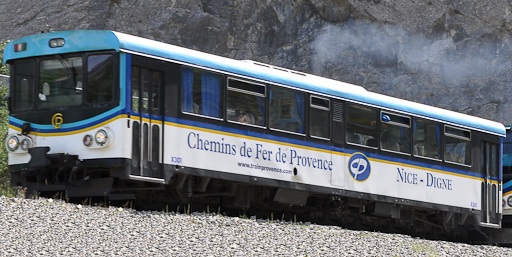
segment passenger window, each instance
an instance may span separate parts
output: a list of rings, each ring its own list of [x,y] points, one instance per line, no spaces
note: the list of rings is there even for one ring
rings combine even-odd
[[[346,129],[345,138],[347,143],[351,143],[355,144],[364,145],[372,144],[372,140],[375,145],[375,140],[377,137],[377,109],[363,106],[355,104],[347,104],[346,125]]]
[[[414,118],[413,143],[413,155],[418,156],[440,160],[441,158],[440,154],[441,152],[441,133],[440,124],[435,122],[419,118]]]
[[[232,78],[228,78],[228,87],[227,112],[226,116],[229,121],[252,125],[263,126],[265,125],[265,86],[263,85],[251,83]]]
[[[329,99],[311,96],[310,101],[310,135],[313,137],[317,137],[326,139],[330,139],[330,103]]]
[[[305,97],[304,93],[280,87],[271,87],[269,100],[270,102],[270,128],[302,134],[304,133],[304,119]]]
[[[469,130],[460,129],[453,127],[449,126],[445,126],[445,161],[455,163],[466,165],[471,165],[471,155],[470,146],[471,134]]]
[[[380,139],[381,149],[386,150],[404,153],[410,153],[410,117],[405,116],[386,112],[381,112],[381,122]]]
[[[218,118],[222,118],[221,110],[223,109],[222,100],[222,85],[223,76],[218,74],[191,68],[185,67],[182,70],[182,90],[181,94],[182,98],[182,111],[184,112],[198,114]]]

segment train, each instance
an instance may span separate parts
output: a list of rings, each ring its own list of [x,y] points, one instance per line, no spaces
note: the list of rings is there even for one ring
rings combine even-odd
[[[503,184],[503,143],[506,137],[506,127],[501,123],[369,91],[360,86],[251,60],[237,60],[114,31],[102,30],[74,30],[35,34],[9,42],[4,51],[4,62],[10,66],[8,135],[5,140],[12,186],[25,188],[27,197],[61,194],[66,199],[103,199],[107,201],[129,201],[142,206],[207,208],[211,210],[241,210],[248,215],[272,214],[276,217],[297,218],[365,228],[381,228],[423,236],[463,239],[501,229],[504,210],[509,211]]]

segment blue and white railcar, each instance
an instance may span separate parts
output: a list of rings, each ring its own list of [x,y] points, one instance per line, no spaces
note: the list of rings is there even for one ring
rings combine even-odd
[[[311,217],[335,219],[350,222],[374,223],[377,217],[385,217],[423,233],[433,230],[458,233],[469,227],[500,227],[502,208],[501,142],[505,134],[504,126],[495,122],[367,91],[362,87],[257,62],[234,60],[112,31],[66,31],[32,35],[10,42],[4,51],[4,61],[11,66],[9,134],[6,140],[13,185],[26,187],[33,193],[62,191],[69,197],[135,198],[170,203],[198,203],[231,207],[302,213]]]

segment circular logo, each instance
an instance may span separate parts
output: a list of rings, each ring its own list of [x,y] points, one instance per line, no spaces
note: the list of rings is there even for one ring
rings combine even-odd
[[[52,120],[51,120],[53,127],[57,129],[62,127],[63,122],[63,117],[61,113],[56,113],[52,116]]]
[[[357,181],[365,181],[370,175],[371,170],[370,163],[365,155],[361,153],[356,153],[352,155],[352,156],[349,160],[349,172],[353,179]]]

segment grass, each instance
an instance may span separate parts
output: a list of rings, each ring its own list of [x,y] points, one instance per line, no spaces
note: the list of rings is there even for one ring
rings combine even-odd
[[[16,194],[16,190],[10,186],[10,176],[8,171],[7,152],[3,143],[2,143],[0,147],[0,194],[9,197],[14,197]],[[3,141],[6,137],[8,129],[8,116],[7,101],[5,97],[8,92],[8,86],[0,80],[0,139]],[[3,51],[7,42],[0,42],[0,74],[5,75],[9,75],[8,66],[3,64]]]

